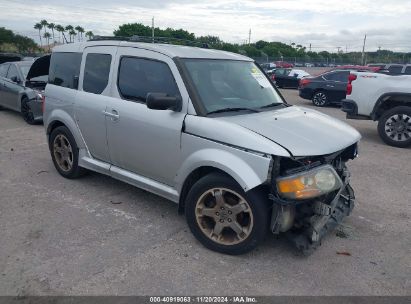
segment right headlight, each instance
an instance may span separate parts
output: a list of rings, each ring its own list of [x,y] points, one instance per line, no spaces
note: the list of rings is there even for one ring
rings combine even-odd
[[[290,199],[307,199],[317,197],[340,188],[343,184],[340,178],[331,165],[325,165],[313,169],[288,176],[281,177],[276,180],[278,192],[282,197]]]

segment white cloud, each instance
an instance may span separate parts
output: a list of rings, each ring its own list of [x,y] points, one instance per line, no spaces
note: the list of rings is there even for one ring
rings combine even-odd
[[[155,16],[156,26],[163,27],[182,28],[200,35],[210,34],[219,36],[224,40],[232,42],[242,42],[248,38],[248,30],[252,28],[252,40],[265,39],[299,43],[308,47],[311,42],[314,50],[324,49],[333,50],[338,46],[352,50],[360,50],[364,33],[368,34],[368,49],[373,50],[379,46],[400,50],[411,50],[411,26],[408,19],[411,14],[411,0],[347,0],[343,1],[319,0],[260,0],[256,1],[246,0],[217,0],[199,1],[177,0],[172,1],[160,0],[143,1],[123,0],[73,0],[69,1],[57,0],[49,2],[35,0],[17,1],[0,0],[0,23],[4,26],[36,38],[36,31],[32,29],[34,23],[41,19],[64,24],[79,24],[100,34],[111,34],[113,30],[123,23],[141,22],[147,25],[151,24],[151,17]]]

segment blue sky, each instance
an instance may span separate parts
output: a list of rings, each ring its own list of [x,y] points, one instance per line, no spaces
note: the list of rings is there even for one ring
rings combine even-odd
[[[163,0],[51,0],[47,1],[29,0],[0,0],[0,25],[38,40],[38,34],[33,28],[33,24],[41,19],[60,24],[82,25],[86,30],[92,30],[95,34],[110,35],[117,26],[124,23],[140,22],[151,26],[151,17],[155,16],[155,26],[162,27],[183,28],[198,35],[216,35],[226,41],[241,43],[247,39],[249,28],[252,32],[251,40],[256,41],[260,39],[280,41],[287,43],[294,42],[307,47],[311,44],[313,50],[321,50],[336,51],[339,46],[342,50],[357,51],[361,49],[363,36],[367,33],[367,50],[372,51],[379,48],[411,52],[411,0],[269,0],[213,0],[201,1],[173,0],[169,1]]]

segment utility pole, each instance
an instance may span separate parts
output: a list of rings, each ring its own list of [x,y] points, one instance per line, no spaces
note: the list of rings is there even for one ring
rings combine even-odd
[[[339,55],[340,51],[341,47],[339,47],[341,46],[337,47],[337,52]]]
[[[312,46],[310,42],[309,46],[309,50],[311,53]]]
[[[251,27],[249,30],[249,34],[248,45],[250,45],[251,39]]]
[[[365,34],[363,45],[362,52],[362,65],[365,65],[365,49],[366,39],[367,35]]]
[[[154,43],[154,15],[152,18],[152,43]]]

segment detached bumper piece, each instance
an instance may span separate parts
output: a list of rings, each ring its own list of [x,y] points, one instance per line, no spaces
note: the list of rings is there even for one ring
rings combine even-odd
[[[343,192],[338,194],[330,205],[318,201],[313,203],[311,207],[314,214],[310,217],[306,219],[306,223],[300,228],[290,230],[286,234],[287,238],[305,255],[310,255],[315,249],[321,245],[322,238],[328,233],[332,231],[341,223],[344,218],[350,214],[354,207],[355,198],[354,193],[350,185],[347,185]]]

